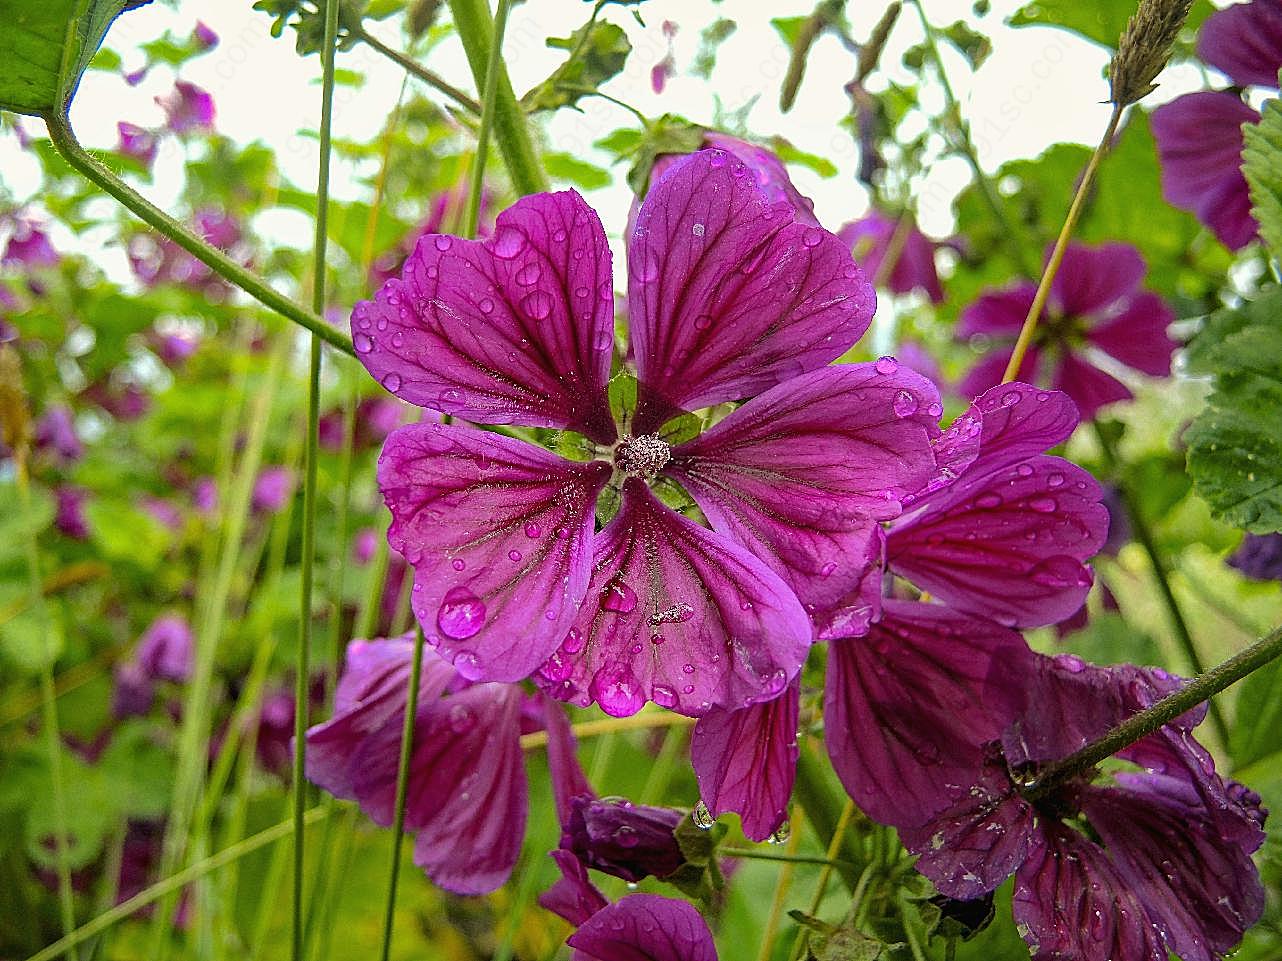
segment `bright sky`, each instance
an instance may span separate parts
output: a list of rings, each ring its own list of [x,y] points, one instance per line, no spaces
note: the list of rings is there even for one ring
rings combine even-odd
[[[625,8],[608,7],[605,16],[626,29],[635,49],[625,72],[603,89],[651,116],[674,111],[698,122],[711,123],[716,110],[714,91],[728,112],[754,100],[747,128],[760,136],[781,134],[801,149],[827,157],[839,168],[837,176],[825,179],[801,167],[792,172],[800,189],[815,200],[819,218],[832,230],[867,209],[867,196],[854,177],[857,157],[849,134],[837,124],[850,110],[842,86],[853,73],[852,57],[833,36],[816,43],[796,105],[788,115],[778,110],[778,91],[788,52],[765,16],[801,15],[813,9],[813,0],[779,0],[768,5],[748,0],[651,0],[641,6],[647,25],[642,28]],[[142,63],[136,45],[169,29],[184,37],[199,18],[221,35],[219,47],[183,67],[182,77],[214,92],[219,130],[240,143],[262,140],[273,147],[285,176],[303,189],[315,186],[316,140],[297,133],[319,126],[319,59],[296,57],[292,30],[276,41],[268,33],[270,18],[252,10],[251,0],[182,0],[177,11],[158,2],[125,15],[113,27],[106,44],[124,55],[127,71]],[[1071,33],[1045,28],[1003,26],[1003,18],[1020,5],[1016,0],[994,0],[992,14],[973,24],[993,38],[994,54],[973,76],[960,54],[945,46],[951,80],[973,127],[982,162],[990,171],[1008,159],[1034,156],[1053,142],[1095,143],[1107,120],[1106,51]],[[90,72],[73,104],[72,121],[83,143],[94,146],[114,146],[117,119],[153,127],[163,120],[153,98],[171,89],[173,74],[158,67],[135,89],[113,74]],[[512,11],[503,52],[518,95],[548,75],[565,55],[543,44],[547,35],[567,35],[586,18],[589,8],[582,0],[529,0]],[[339,65],[368,75],[362,88],[336,90],[335,136],[366,140],[375,136],[399,96],[401,70],[362,45],[340,56]],[[605,165],[609,159],[590,143],[619,126],[635,126],[635,121],[615,104],[587,97],[584,115],[562,110],[547,126],[551,146]],[[650,69],[668,50],[661,26],[665,19],[675,22],[677,69],[685,70],[698,49],[700,31],[721,16],[739,21],[738,31],[721,46],[710,84],[693,77],[674,76],[661,96],[650,90]],[[917,198],[923,229],[943,236],[951,229],[950,199],[970,177],[963,161],[953,158],[934,164]],[[39,189],[38,168],[11,137],[0,137],[0,173],[14,199],[21,201]],[[253,227],[267,244],[309,245],[311,227],[297,211],[260,214]],[[147,193],[162,206],[172,207],[182,182],[182,147],[169,138],[155,167],[156,182]],[[631,198],[620,169],[617,184],[589,194],[616,246]],[[898,81],[913,80],[900,61],[901,51],[921,39],[921,28],[907,4],[881,62]],[[428,66],[460,87],[472,89],[469,70],[456,37],[434,50]],[[933,22],[975,21],[968,0],[926,0]],[[866,36],[884,8],[883,3],[849,3],[855,37]],[[334,172],[334,196],[348,199],[364,193],[351,168],[341,162]],[[1155,101],[1201,85],[1195,71],[1167,77]],[[113,276],[125,269],[120,250],[103,250],[99,258]],[[380,24],[380,34],[390,45],[402,44],[394,24]],[[942,96],[932,83],[922,94],[934,109]]]

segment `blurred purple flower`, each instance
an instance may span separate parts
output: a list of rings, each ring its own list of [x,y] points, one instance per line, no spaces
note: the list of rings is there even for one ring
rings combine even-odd
[[[1228,563],[1246,576],[1256,580],[1271,580],[1282,581],[1282,533],[1258,535],[1247,533],[1238,548],[1230,557]]]
[[[0,224],[7,222],[12,229],[0,264],[10,264],[19,265],[27,269],[56,266],[61,259],[43,228],[33,219],[22,216],[7,215],[0,218]]]
[[[293,495],[294,485],[294,474],[289,468],[279,465],[262,468],[255,479],[251,499],[253,511],[263,513],[278,513]]]
[[[192,503],[196,511],[202,514],[208,514],[214,511],[218,505],[218,496],[217,485],[213,477],[201,477],[196,480],[192,489]]]
[[[124,73],[123,78],[127,85],[131,87],[135,87],[139,85],[146,76],[150,69],[148,65],[145,65],[134,71]]]
[[[98,380],[87,387],[82,393],[83,398],[96,404],[119,421],[126,422],[137,420],[147,413],[151,405],[150,395],[141,387],[131,382],[123,384],[113,384],[107,380]]]
[[[390,433],[403,422],[407,413],[406,405],[391,397],[364,398],[358,403],[355,415],[355,433],[354,448],[358,451],[381,445]],[[344,411],[340,408],[335,408],[323,414],[318,423],[319,441],[322,448],[333,451],[341,450],[344,442]]]
[[[1259,86],[1276,89],[1279,71],[1282,67],[1282,6],[1275,0],[1253,0],[1229,6],[1212,14],[1202,25],[1197,44],[1197,53],[1202,60],[1224,73],[1238,86]]]
[[[172,502],[155,496],[143,496],[140,500],[140,505],[145,512],[163,526],[170,530],[176,531],[181,529],[183,525],[182,515]]]
[[[179,80],[169,94],[154,99],[165,113],[167,126],[173,133],[181,135],[196,132],[212,132],[215,113],[213,97],[206,91],[192,83]]]
[[[652,90],[656,94],[662,94],[667,82],[676,72],[676,66],[673,45],[673,40],[678,30],[677,24],[665,19],[662,24],[662,30],[667,42],[667,51],[665,57],[652,67],[650,77]]]
[[[127,122],[122,121],[117,123],[118,137],[117,152],[133,159],[149,171],[158,153],[158,139],[154,132]]]
[[[1129,244],[1113,243],[1092,246],[1069,244],[1041,319],[1018,375],[1019,380],[1036,384],[1049,377],[1055,389],[1064,391],[1076,402],[1083,418],[1091,418],[1106,404],[1133,398],[1127,386],[1094,364],[1084,350],[1088,348],[1106,354],[1121,365],[1155,377],[1168,377],[1175,343],[1166,333],[1175,316],[1160,296],[1140,288],[1147,269],[1141,253]],[[962,340],[980,335],[1009,343],[990,352],[969,372],[958,387],[965,396],[976,396],[999,382],[1013,352],[1013,343],[1034,300],[1036,284],[1021,282],[1007,288],[985,292],[962,312],[957,333]]]
[[[463,183],[438,192],[432,201],[428,215],[420,224],[402,238],[396,246],[375,258],[371,266],[369,277],[371,285],[378,287],[399,276],[406,260],[414,251],[416,245],[422,237],[461,229],[468,197],[468,186]],[[482,190],[479,205],[477,237],[484,239],[492,233],[494,221],[494,190],[486,184]]]
[[[213,49],[220,41],[217,33],[201,21],[197,20],[191,38],[193,45],[202,52]]]
[[[890,269],[889,276],[882,281],[889,289],[898,294],[906,294],[914,290],[921,290],[934,303],[941,303],[944,297],[935,266],[936,244],[923,235],[911,221],[906,227],[900,250]],[[855,260],[861,264],[869,278],[880,278],[883,265],[899,225],[899,220],[874,208],[861,219],[847,224],[837,232],[838,237],[850,246]]]
[[[181,284],[203,292],[207,297],[220,298],[229,290],[227,282],[208,267],[170,240],[148,231],[139,231],[130,236],[125,247],[132,271],[145,286],[152,287],[166,283]],[[194,214],[194,229],[207,241],[243,263],[250,259],[242,248],[243,233],[237,220],[232,215],[213,208],[202,208]]]
[[[151,677],[176,682],[184,682],[189,679],[193,667],[194,649],[194,637],[191,627],[184,617],[174,614],[167,614],[156,618],[140,637],[135,657]]]
[[[255,756],[263,770],[282,777],[290,771],[293,761],[292,741],[294,733],[296,700],[292,691],[279,689],[269,693],[264,697],[259,711],[257,736],[255,743]]]
[[[67,464],[76,462],[83,456],[84,450],[76,431],[71,410],[65,405],[57,404],[49,407],[35,425],[34,440],[37,449],[51,452]]]
[[[89,537],[90,531],[84,509],[85,504],[91,496],[89,491],[83,488],[71,485],[59,485],[54,491],[56,506],[54,524],[57,529],[71,538],[83,540]]]
[[[363,528],[357,532],[353,540],[352,557],[357,564],[363,566],[371,560],[377,549],[379,533],[375,528]]]
[[[160,360],[172,369],[181,369],[200,346],[200,339],[196,336],[184,333],[163,333],[153,330],[148,337],[149,344]]]

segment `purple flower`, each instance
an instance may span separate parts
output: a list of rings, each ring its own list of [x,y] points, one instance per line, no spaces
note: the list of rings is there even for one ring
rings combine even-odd
[[[1130,767],[1103,781],[1096,772],[1082,773],[1029,798],[1039,766],[1063,757],[1179,686],[1179,681],[1157,670],[1132,667],[1095,668],[1070,655],[1042,659],[1025,681],[1026,705],[1011,714],[1000,738],[986,745],[984,759],[962,783],[975,785],[961,797],[941,798],[940,810],[920,827],[900,831],[907,848],[920,855],[916,866],[946,895],[967,900],[985,894],[1014,873],[1013,914],[1036,959],[1162,961],[1168,950],[1184,958],[1212,961],[1230,951],[1263,910],[1264,892],[1250,855],[1264,840],[1259,797],[1240,785],[1220,779],[1210,756],[1190,733],[1206,712],[1203,706],[1117,753]],[[1084,819],[1089,835],[1071,822]]]
[[[193,666],[194,635],[186,619],[178,615],[170,614],[157,617],[140,637],[135,657],[150,677],[178,682],[184,682],[189,679]]]
[[[60,261],[60,256],[54,248],[44,230],[32,219],[20,216],[5,216],[0,222],[7,220],[11,227],[11,232],[0,264],[18,264],[27,269],[56,266]]]
[[[1170,204],[1193,213],[1229,250],[1238,251],[1255,239],[1259,228],[1252,214],[1248,186],[1241,169],[1244,140],[1241,127],[1259,122],[1259,113],[1232,92],[1206,91],[1183,95],[1155,110],[1150,119],[1160,161],[1163,195]]]
[[[153,330],[149,338],[150,345],[162,362],[172,369],[181,369],[200,346],[200,340],[197,336],[181,333],[163,333]]]
[[[518,685],[495,683],[471,684],[430,649],[424,652],[404,824],[417,835],[414,860],[437,885],[459,894],[486,894],[505,883],[519,854],[527,813],[527,785],[521,750],[523,692]],[[352,642],[348,647],[345,670],[337,690],[334,718],[308,731],[307,777],[339,798],[355,799],[374,822],[385,826],[392,823],[396,774],[413,645],[409,635],[396,639]],[[569,727],[548,722],[550,739]],[[561,708],[544,699],[549,718]]]
[[[943,302],[943,294],[935,267],[935,244],[919,231],[913,223],[907,227],[902,246],[884,282],[895,293],[906,294],[918,288],[934,303]],[[878,278],[898,227],[898,219],[873,209],[861,219],[847,224],[837,232],[838,237],[851,246],[855,258],[864,268],[869,277]]]
[[[661,878],[673,873],[686,862],[673,832],[685,816],[675,809],[634,804],[622,798],[601,799],[581,795],[571,799],[569,817],[564,827],[561,847],[570,851],[588,867],[634,883],[650,875]]]
[[[155,98],[156,102],[165,112],[167,126],[174,133],[179,135],[196,132],[212,132],[215,110],[213,98],[208,92],[192,83],[179,80],[169,94]]]
[[[146,65],[134,71],[124,73],[123,78],[128,85],[132,87],[138,86],[146,76],[149,71],[149,66]]]
[[[1017,379],[1034,384],[1048,376],[1054,386],[1074,399],[1083,417],[1090,418],[1105,405],[1133,397],[1125,385],[1093,363],[1084,350],[1101,351],[1119,364],[1155,377],[1168,376],[1175,343],[1165,332],[1175,315],[1160,297],[1139,287],[1147,270],[1141,254],[1128,244],[1112,243],[1095,246],[1069,244],[1052,286],[1048,302]],[[984,294],[962,312],[957,334],[964,339],[980,335],[1008,341],[1011,346],[994,350],[971,370],[958,387],[964,395],[973,396],[998,383],[1012,354],[1014,340],[1033,301],[1036,286],[1028,281]]]
[[[354,561],[359,565],[365,565],[370,561],[376,552],[379,534],[375,528],[363,528],[356,533],[353,541],[352,556]]]
[[[219,38],[216,32],[201,21],[197,19],[191,38],[192,43],[201,53],[215,48],[219,42]]]
[[[260,765],[266,771],[282,777],[289,771],[293,761],[292,741],[294,732],[296,703],[293,691],[284,689],[278,689],[264,697],[257,720],[257,735],[255,741],[255,755]]]
[[[893,362],[825,367],[867,329],[876,297],[842,243],[822,229],[797,223],[788,203],[771,204],[743,163],[716,149],[681,159],[649,192],[630,240],[629,316],[638,382],[636,405],[619,433],[605,392],[614,347],[613,291],[605,231],[575,191],[526,197],[500,215],[495,236],[482,244],[442,235],[422,238],[402,275],[352,312],[357,355],[382,385],[407,402],[483,424],[515,424],[576,430],[598,446],[598,459],[572,462],[524,441],[463,426],[417,423],[392,432],[379,462],[379,485],[393,518],[388,540],[415,569],[414,610],[432,645],[468,678],[515,681],[534,673],[554,697],[632,715],[648,700],[691,715],[773,699],[798,671],[812,637],[810,613],[826,612],[862,578],[877,522],[898,515],[901,498],[921,486],[934,468],[929,445],[941,407],[932,385]],[[675,416],[746,397],[753,398],[696,439],[674,446],[663,426]],[[689,491],[713,530],[698,526],[659,499],[676,493],[675,481]],[[614,476],[619,510],[600,533],[595,532],[595,501]]]
[[[667,42],[667,52],[664,58],[652,67],[650,75],[651,86],[654,94],[663,94],[667,81],[676,73],[676,66],[673,45],[673,40],[678,30],[677,24],[666,19],[662,24],[662,30]]]
[[[145,512],[164,527],[174,531],[181,530],[184,521],[181,514],[173,503],[162,498],[151,496],[145,496],[140,499],[140,505]]]
[[[1242,124],[1259,122],[1259,114],[1233,91],[1203,91],[1182,96],[1152,112],[1152,127],[1162,168],[1163,194],[1172,205],[1191,212],[1234,252],[1254,240],[1259,228],[1252,215],[1248,187],[1241,170]],[[1196,51],[1205,62],[1225,73],[1239,88],[1255,85],[1276,89],[1279,69],[1282,65],[1282,10],[1275,0],[1257,0],[1220,9],[1203,23]]]
[[[551,853],[562,873],[561,879],[539,898],[539,904],[573,924],[577,929],[565,943],[576,950],[572,961],[716,961],[715,944],[706,922],[694,906],[685,901],[647,894],[631,894],[612,904],[592,885],[582,864],[569,851],[559,850]]]
[[[406,260],[413,252],[420,238],[461,228],[469,192],[466,185],[460,184],[437,193],[432,203],[428,216],[392,249],[375,258],[370,268],[370,282],[377,287],[399,276]],[[493,212],[494,192],[488,185],[482,189],[479,207],[478,236],[484,238],[491,234],[493,227]]]
[[[129,237],[126,248],[131,268],[140,281],[149,288],[166,283],[180,284],[202,292],[209,298],[222,298],[229,288],[226,281],[172,241],[147,231],[141,231]],[[195,212],[194,227],[204,239],[243,262],[248,262],[248,257],[242,249],[243,234],[237,220],[231,215],[215,209],[207,208]]]
[[[133,659],[120,663],[115,669],[112,702],[112,711],[115,717],[122,718],[145,715],[150,711],[155,692],[155,682],[144,666]]]
[[[71,410],[66,405],[53,405],[47,409],[35,426],[34,441],[37,449],[50,451],[65,463],[73,463],[83,456],[84,448],[76,432]]]
[[[1228,563],[1248,577],[1257,580],[1275,580],[1282,581],[1282,533],[1259,535],[1247,533],[1238,548],[1230,557]]]
[[[192,489],[192,503],[196,511],[202,514],[208,514],[214,511],[218,505],[218,496],[217,485],[213,477],[203,477],[196,480]]]
[[[256,512],[269,513],[279,512],[293,495],[294,485],[294,474],[289,468],[282,466],[269,466],[260,470],[255,480],[251,497],[251,505]]]
[[[118,135],[117,152],[133,159],[149,171],[152,167],[158,151],[158,141],[156,133],[130,123],[121,121],[117,123]]]
[[[56,504],[54,526],[64,534],[72,538],[82,540],[88,539],[90,531],[84,509],[84,505],[91,495],[89,491],[83,488],[71,485],[61,485],[54,490]]]
[[[386,438],[404,419],[407,410],[405,405],[391,397],[362,398],[356,408],[354,448],[361,450],[381,445]],[[342,450],[345,434],[344,428],[345,416],[342,408],[336,408],[321,416],[318,424],[320,445],[325,449],[333,451]]]

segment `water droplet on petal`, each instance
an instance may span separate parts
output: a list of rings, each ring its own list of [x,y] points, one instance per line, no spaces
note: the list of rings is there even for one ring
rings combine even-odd
[[[804,231],[802,239],[805,246],[812,248],[817,246],[823,241],[824,232],[820,229],[813,227],[809,227]]]
[[[714,169],[724,167],[727,161],[727,155],[723,150],[716,149],[711,152],[709,160],[709,166]]]
[[[717,821],[713,816],[704,802],[701,799],[696,805],[691,815],[694,825],[703,830],[711,830]]]
[[[899,390],[893,399],[892,406],[895,415],[902,418],[911,416],[918,410],[919,404],[916,397],[909,390]]]
[[[354,349],[359,353],[369,353],[373,351],[374,347],[374,340],[368,335],[363,333],[359,333],[354,336],[353,341]]]
[[[561,650],[567,654],[574,654],[579,652],[583,648],[585,639],[583,633],[576,628],[571,628],[561,646]]]
[[[462,558],[455,558],[451,563],[452,568],[456,571],[461,571],[465,569],[466,563]]]
[[[1008,407],[1012,407],[1020,403],[1022,396],[1020,392],[1015,389],[1004,394],[1001,399],[1002,406]]]
[[[1040,513],[1051,513],[1055,511],[1058,505],[1056,501],[1050,497],[1039,497],[1030,501],[1030,506],[1036,511]]]
[[[542,290],[535,290],[525,296],[520,302],[521,308],[529,318],[536,320],[542,320],[547,318],[553,310],[554,302],[550,294]]]
[[[467,707],[461,704],[454,704],[448,712],[448,723],[455,734],[465,734],[476,725],[476,717]]]
[[[1031,476],[1034,472],[1034,468],[1030,465],[1025,463],[1026,464],[1020,464],[1017,468],[1017,472],[1020,476],[1025,477]]]
[[[543,270],[537,261],[531,261],[516,271],[514,278],[519,285],[526,286],[531,286],[537,282],[541,276]]]
[[[604,667],[596,673],[589,686],[589,691],[604,712],[612,716],[620,717],[633,715],[643,707],[646,700],[639,682],[627,666],[614,664]]]
[[[1065,482],[1065,476],[1061,473],[1056,472],[1051,474],[1047,478],[1047,483],[1049,487],[1056,488],[1062,486]]]
[[[705,232],[705,225],[701,223],[696,223],[692,225],[691,231],[693,236],[698,237],[703,237]]]
[[[527,537],[532,538],[530,539],[537,538],[541,535],[541,528],[537,523],[529,522],[524,527],[524,531]]]
[[[677,702],[677,697],[676,693],[672,688],[662,685],[653,685],[651,692],[651,700],[660,707],[671,708],[675,706]]]
[[[489,298],[483,298],[478,305],[481,312],[488,315],[494,310],[494,302]]]
[[[896,359],[892,357],[886,356],[878,359],[874,364],[874,368],[878,374],[888,375],[895,373],[898,369],[899,365]]]
[[[690,663],[686,663],[682,668],[683,672],[688,675],[692,675],[695,671],[694,665]]]
[[[389,372],[381,381],[383,387],[390,392],[395,392],[401,388],[403,382],[401,375],[395,372]]]
[[[519,551],[514,549],[508,552],[509,559],[514,562],[519,562],[522,558],[523,554]]]
[[[449,250],[452,245],[452,237],[445,235],[437,235],[434,239],[434,243],[437,249],[443,252]]]
[[[442,634],[455,639],[466,639],[478,633],[484,625],[486,614],[486,608],[483,602],[467,588],[458,586],[447,591],[437,612],[437,626]]]
[[[637,602],[637,597],[632,588],[623,581],[619,576],[610,581],[602,591],[600,605],[600,609],[625,614],[631,613],[635,609]]]
[[[694,322],[695,329],[703,331],[707,329],[713,324],[713,319],[710,315],[704,314],[697,317]]]
[[[985,509],[993,509],[1001,506],[1003,502],[1002,497],[998,494],[994,492],[987,492],[980,495],[976,500],[976,505]]]
[[[526,240],[523,234],[518,229],[508,226],[499,229],[498,233],[494,240],[493,251],[496,256],[503,259],[513,259],[526,245]]]
[[[823,565],[820,570],[820,575],[824,577],[831,576],[837,569],[838,565],[833,562],[828,562]]]

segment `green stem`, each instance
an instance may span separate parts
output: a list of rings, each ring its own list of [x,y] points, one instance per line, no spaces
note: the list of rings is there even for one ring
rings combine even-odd
[[[462,90],[450,84],[438,75],[419,64],[409,56],[388,46],[362,29],[350,30],[351,36],[395,63],[407,72],[448,97],[471,114],[479,116],[482,108],[479,103]]]
[[[153,204],[114,174],[80,145],[64,116],[45,116],[45,120],[54,146],[69,165],[157,231],[177,244],[221,276],[273,311],[310,331],[334,348],[352,356],[356,354],[350,339],[327,323],[315,312],[308,311],[274,289],[263,279],[193,233],[183,224]]]
[[[27,961],[51,961],[164,897],[224,866],[290,835],[295,828],[291,819],[277,824],[211,856],[151,886],[99,916],[28,958]],[[310,824],[327,815],[326,808],[320,807],[308,811],[306,819]]]
[[[1129,486],[1122,482],[1118,469],[1118,458],[1112,441],[1096,421],[1094,431],[1109,471],[1112,475],[1132,525],[1135,538],[1147,555],[1163,603],[1167,610],[1179,646],[1194,674],[1204,674],[1206,668],[1180,604],[1174,592],[1166,563],[1159,550],[1154,535]],[[1229,728],[1218,704],[1213,701],[1208,706],[1210,721],[1221,744],[1227,746],[1229,742]]]
[[[847,861],[819,856],[786,854],[754,849],[721,847],[717,852],[720,856],[743,859],[818,865],[849,871],[855,868],[854,864]]]
[[[1069,209],[1041,278],[1036,292],[1021,329],[1001,383],[1008,383],[1016,379],[1030,345],[1054,279],[1058,272],[1067,246],[1071,238],[1100,162],[1109,149],[1125,108],[1115,103],[1104,134],[1092,155],[1080,179]]]
[[[820,839],[827,845],[836,837],[840,820],[839,812],[844,809],[844,798],[840,798],[830,789],[825,777],[824,768],[808,745],[803,742],[798,759],[795,794]],[[847,830],[841,841],[841,850],[846,858],[836,863],[848,888],[852,886],[865,860],[857,844],[857,838]]]
[[[314,577],[321,341],[314,333],[310,342],[303,503],[299,646],[297,654],[295,688],[294,747],[292,782],[295,831],[293,843],[293,891],[291,925],[291,956],[294,961],[303,961],[304,951],[305,806],[306,802],[305,760],[310,698],[310,662]],[[322,51],[322,100],[312,277],[312,311],[319,315],[324,311],[333,101],[335,82],[335,52],[339,15],[339,0],[325,0],[325,30]]]
[[[53,674],[54,653],[52,649],[51,628],[43,592],[37,533],[32,522],[33,516],[25,458],[25,447],[19,445],[16,458],[16,475],[20,508],[24,521],[25,547],[32,607],[42,623],[45,649],[39,680],[42,723],[53,797],[55,859],[62,929],[65,937],[75,928],[74,898],[68,855],[68,823],[60,728]],[[65,955],[74,960],[79,954],[69,945]]]
[[[474,238],[478,229],[480,203],[482,194],[491,133],[494,126],[497,104],[498,81],[502,64],[502,46],[511,0],[499,0],[493,23],[493,37],[489,49],[483,92],[481,120],[473,162],[464,227],[464,237]]]
[[[925,36],[927,47],[936,70],[945,99],[946,110],[958,136],[956,145],[970,167],[983,199],[1001,228],[1017,264],[1031,277],[1037,273],[1035,260],[1028,259],[1031,248],[1023,231],[1007,214],[988,175],[982,169],[972,140],[969,125],[962,117],[959,104],[945,69],[936,38],[936,29],[926,16],[921,0],[911,0],[918,14]]]
[[[539,160],[524,112],[517,101],[500,56],[496,81],[494,135],[514,187],[522,195],[549,190],[548,180]],[[463,43],[478,90],[485,88],[494,28],[486,0],[449,0],[455,25]]]
[[[381,961],[388,961],[391,947],[402,843],[404,832],[405,809],[417,708],[424,637],[421,628],[416,630],[401,741],[396,784],[393,829],[393,849],[381,953]]]
[[[1127,746],[1152,733],[1282,655],[1282,625],[1249,647],[1190,681],[1178,690],[1113,728],[1101,737],[1065,758],[1042,769],[1034,781],[1024,784],[1023,792],[1026,798],[1035,799],[1044,796],[1065,781],[1099,763]]]

